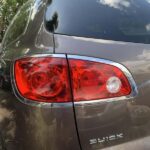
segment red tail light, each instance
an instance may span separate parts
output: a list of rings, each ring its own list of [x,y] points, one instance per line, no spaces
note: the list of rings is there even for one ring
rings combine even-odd
[[[118,97],[127,96],[136,91],[134,80],[132,79],[133,83],[130,82],[132,77],[130,73],[124,68],[124,70],[120,67],[112,62],[110,63],[105,62],[98,59],[90,58],[82,59],[86,57],[79,57],[75,58],[71,55],[68,56],[68,62],[65,55],[52,55],[54,56],[36,57],[30,57],[16,60],[14,64],[14,73],[16,89],[17,93],[24,99],[34,101],[52,103],[56,103],[71,102],[72,100],[71,94],[75,102],[84,101],[100,100]],[[68,80],[71,79],[71,81]]]
[[[83,60],[75,60],[71,59],[73,60],[69,60],[69,62],[71,70],[72,83],[73,89],[74,101],[97,100],[109,98],[125,96],[130,94],[131,92],[131,88],[130,84],[128,80],[122,71],[118,68],[114,66],[98,62],[95,62]]]
[[[70,102],[71,100],[69,83],[67,59],[63,58],[46,57],[40,58],[36,57],[26,58],[18,60],[15,63],[15,76],[16,84],[20,94],[25,98],[35,101],[46,102],[52,102],[56,103],[65,102]]]

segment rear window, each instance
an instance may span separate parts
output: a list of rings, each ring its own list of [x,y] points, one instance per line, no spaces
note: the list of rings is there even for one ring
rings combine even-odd
[[[70,35],[77,36],[95,38],[111,40],[131,42],[142,43],[146,43],[150,44],[150,0],[52,0],[48,0],[48,3],[45,16],[45,24],[48,31],[60,34]]]

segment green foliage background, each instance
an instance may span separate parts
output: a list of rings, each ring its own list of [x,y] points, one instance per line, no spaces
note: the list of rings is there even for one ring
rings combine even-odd
[[[4,35],[6,30],[12,19],[17,12],[18,10],[27,0],[0,0],[0,43]]]

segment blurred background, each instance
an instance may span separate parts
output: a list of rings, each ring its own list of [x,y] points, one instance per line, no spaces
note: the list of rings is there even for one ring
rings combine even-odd
[[[0,0],[0,44],[2,40],[7,29],[7,28],[9,25],[12,19],[17,12],[18,10],[27,0]]]

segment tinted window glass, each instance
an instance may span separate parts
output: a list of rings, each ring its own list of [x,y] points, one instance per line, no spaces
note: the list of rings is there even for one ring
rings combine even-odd
[[[30,8],[31,4],[31,2],[26,3],[23,7],[22,7],[14,18],[6,33],[5,38],[4,36],[3,46],[5,46],[16,40],[21,34],[23,34],[24,31],[26,27],[28,21],[28,17],[31,9],[30,10],[31,6]]]
[[[133,42],[146,43],[150,43],[150,0],[53,0],[49,0],[47,7],[46,14],[46,28],[51,32],[62,34],[72,35],[77,36],[90,37],[104,39],[122,41]]]

